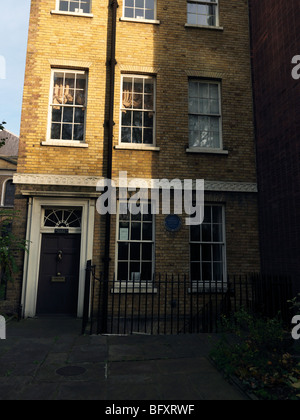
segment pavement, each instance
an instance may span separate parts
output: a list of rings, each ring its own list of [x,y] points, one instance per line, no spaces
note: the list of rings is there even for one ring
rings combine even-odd
[[[199,334],[167,336],[129,335],[131,336],[81,335],[81,320],[69,318],[38,318],[9,322],[6,331],[6,340],[0,340],[0,400],[50,400],[157,401],[247,400],[239,389],[228,383],[209,360],[209,353],[217,337],[205,334]]]

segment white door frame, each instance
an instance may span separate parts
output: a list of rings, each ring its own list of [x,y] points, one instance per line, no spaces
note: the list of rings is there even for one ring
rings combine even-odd
[[[36,317],[36,311],[37,297],[39,274],[42,234],[44,231],[42,228],[42,209],[45,207],[68,207],[72,208],[77,207],[82,209],[81,244],[80,256],[79,277],[77,316],[82,317],[83,313],[86,261],[92,260],[93,254],[94,221],[95,213],[95,199],[62,198],[40,197],[30,197],[28,205],[27,230],[26,236],[29,251],[25,253],[22,293],[22,314],[25,318],[30,317]]]

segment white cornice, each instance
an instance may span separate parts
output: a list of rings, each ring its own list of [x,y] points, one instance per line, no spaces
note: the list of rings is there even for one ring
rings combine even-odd
[[[96,188],[97,184],[101,185],[101,180],[103,184],[104,179],[103,177],[91,176],[65,175],[35,174],[26,174],[18,173],[14,175],[13,180],[15,184],[19,184],[63,186],[93,187]],[[238,182],[214,181],[205,181],[205,191],[220,192],[255,193],[258,191],[256,183]],[[145,179],[150,189],[153,184],[151,179]],[[119,183],[119,179],[115,179],[116,185],[117,187]],[[127,182],[130,182],[132,178],[128,178]]]
[[[102,179],[102,178],[94,176],[88,176],[66,175],[62,175],[40,174],[24,174],[18,173],[14,175],[13,181],[16,184],[45,185],[68,186],[96,187],[98,181]]]

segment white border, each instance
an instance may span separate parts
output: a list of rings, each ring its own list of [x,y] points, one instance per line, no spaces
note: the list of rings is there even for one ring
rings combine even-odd
[[[26,238],[28,242],[29,252],[25,252],[23,281],[21,302],[22,306],[22,314],[25,318],[36,316],[36,310],[41,248],[42,231],[41,222],[44,206],[50,206],[55,207],[59,206],[70,207],[82,207],[82,213],[81,244],[80,257],[79,280],[77,314],[78,318],[83,316],[83,310],[85,283],[85,270],[87,260],[92,260],[93,252],[94,223],[95,209],[95,200],[91,200],[55,198],[29,198],[28,207],[27,229]]]

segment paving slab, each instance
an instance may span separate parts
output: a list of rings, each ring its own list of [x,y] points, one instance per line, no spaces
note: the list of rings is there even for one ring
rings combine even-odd
[[[169,401],[190,400],[241,400],[246,399],[238,390],[226,382],[209,360],[208,355],[216,337],[203,334],[174,336],[161,336],[133,335],[129,336],[81,335],[81,320],[66,318],[39,318],[12,322],[7,325],[7,340],[0,340],[0,400],[93,400],[112,401],[131,400]]]

